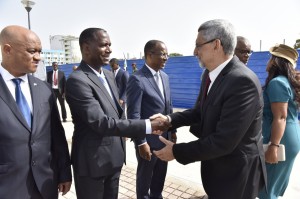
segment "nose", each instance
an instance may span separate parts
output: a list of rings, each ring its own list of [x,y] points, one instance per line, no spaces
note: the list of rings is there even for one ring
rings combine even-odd
[[[33,57],[34,59],[40,61],[41,59],[40,52],[36,52]]]
[[[194,50],[193,54],[195,55],[193,56],[197,56],[197,47],[195,47]]]

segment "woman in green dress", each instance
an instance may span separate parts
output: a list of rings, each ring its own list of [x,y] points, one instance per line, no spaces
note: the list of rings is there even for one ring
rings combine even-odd
[[[262,128],[263,134],[264,144],[270,143],[265,153],[265,157],[267,172],[267,190],[262,190],[259,195],[259,199],[277,199],[278,197],[283,195],[288,185],[290,174],[296,157],[300,149],[300,131],[298,117],[298,109],[300,102],[300,83],[296,78],[296,73],[295,68],[298,57],[298,53],[294,48],[281,44],[275,46],[270,49],[271,57],[267,65],[267,69],[268,75],[264,89],[263,95],[264,99],[263,120],[263,124]],[[285,145],[286,161],[278,161],[277,156],[277,151],[280,143],[281,144]]]

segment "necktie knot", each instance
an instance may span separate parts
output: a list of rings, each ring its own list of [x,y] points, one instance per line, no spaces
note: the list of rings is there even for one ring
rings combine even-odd
[[[18,78],[15,78],[11,80],[15,83],[16,86],[20,86],[20,84],[22,80],[23,79]]]

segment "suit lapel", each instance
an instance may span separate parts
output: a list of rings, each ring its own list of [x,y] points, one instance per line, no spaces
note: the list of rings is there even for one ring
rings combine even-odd
[[[80,66],[82,70],[87,76],[96,86],[100,88],[102,92],[107,99],[118,114],[119,114],[119,112],[116,106],[116,104],[111,97],[108,92],[104,85],[102,84],[100,80],[94,72],[90,69],[88,65],[83,62],[80,65]],[[111,80],[108,80],[107,78],[109,86],[111,84]],[[112,88],[111,90],[113,95],[114,95],[114,92]]]
[[[28,78],[29,84],[32,100],[33,109],[32,112],[32,132],[35,132],[36,124],[38,124],[38,120],[39,118],[37,117],[40,105],[40,98],[39,96],[41,92],[40,90],[40,86],[31,75],[28,75]]]
[[[13,113],[19,121],[28,131],[30,133],[31,130],[28,125],[24,117],[19,109],[18,105],[17,105],[15,100],[8,89],[5,82],[4,81],[1,75],[0,76],[0,90],[1,90],[0,94],[0,98],[2,98],[2,99],[12,111]]]

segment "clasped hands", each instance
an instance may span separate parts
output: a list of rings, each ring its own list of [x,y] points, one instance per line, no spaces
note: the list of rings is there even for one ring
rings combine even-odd
[[[151,123],[152,130],[152,134],[160,135],[164,132],[168,130],[171,126],[171,122],[170,124],[168,117],[159,113],[154,115],[149,118]]]
[[[152,130],[152,134],[160,135],[164,132],[168,130],[171,126],[171,124],[167,116],[163,115],[159,113],[152,116],[150,118]],[[153,152],[158,158],[164,161],[170,161],[174,159],[173,150],[172,150],[174,143],[176,143],[175,137],[176,139],[176,134],[174,134],[172,138],[173,142],[170,141],[161,136],[159,136],[160,141],[164,143],[165,145],[165,147],[157,151],[155,149]],[[147,157],[143,159],[147,159],[149,162],[151,159],[151,155],[153,154],[150,154],[150,158],[148,155]]]

